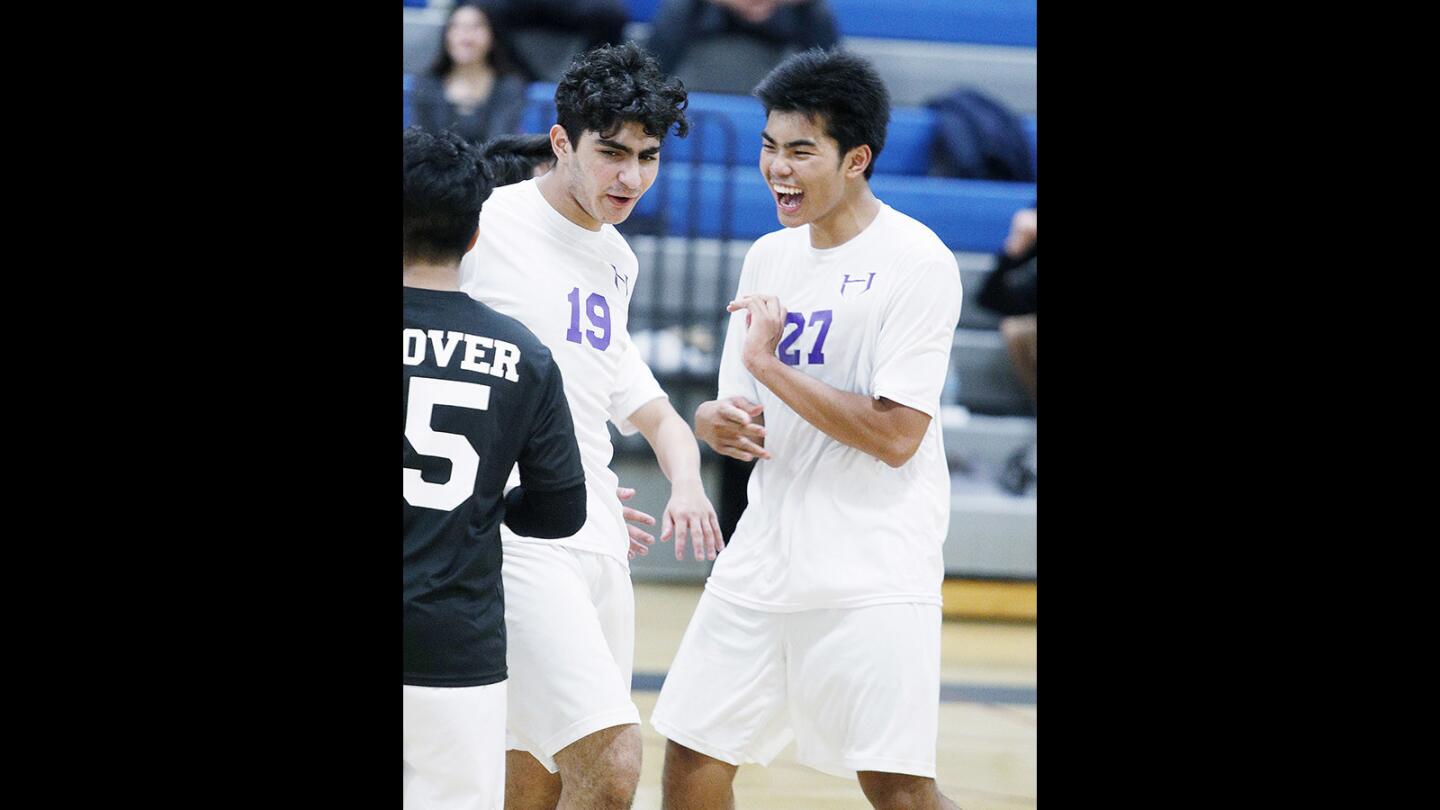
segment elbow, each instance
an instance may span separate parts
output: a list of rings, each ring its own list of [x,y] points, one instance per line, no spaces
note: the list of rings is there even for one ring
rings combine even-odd
[[[919,448],[921,439],[898,438],[887,445],[880,457],[882,461],[892,468],[898,469],[911,460]]]

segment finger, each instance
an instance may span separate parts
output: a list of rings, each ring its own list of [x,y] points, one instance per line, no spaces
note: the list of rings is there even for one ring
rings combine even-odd
[[[740,429],[739,434],[740,436],[756,442],[758,444],[762,444],[767,432],[763,425],[750,424]]]
[[[724,419],[738,424],[743,426],[751,424],[751,417],[745,410],[732,406],[724,406],[719,410],[719,415]]]
[[[717,555],[726,546],[725,538],[718,522],[718,516],[712,513],[709,517],[715,537],[715,547]]]
[[[643,530],[633,526],[627,526],[629,536],[632,546],[638,544],[642,544],[648,547],[655,542],[651,535]]]
[[[749,304],[753,297],[748,295],[738,297],[727,304],[727,311],[732,313],[748,307]]]
[[[746,462],[753,461],[753,455],[733,445],[726,445],[717,449],[722,454]]]
[[[688,539],[688,528],[684,521],[673,519],[667,511],[666,517],[671,519],[674,532],[676,559],[683,560],[685,544]]]
[[[738,450],[752,456],[767,459],[772,459],[771,453],[762,446],[755,443],[747,439],[741,438],[735,444]]]
[[[622,501],[630,499],[636,494],[636,490],[632,488],[621,487],[617,487],[617,497]]]
[[[629,545],[629,555],[631,559],[648,554],[649,550],[648,546],[638,542],[632,538]]]
[[[673,528],[670,514],[667,510],[662,517],[660,541],[665,542],[671,539]]]
[[[701,521],[698,516],[690,516],[687,520],[687,525],[691,540],[694,557],[696,561],[704,560],[706,555],[705,542]]]
[[[713,561],[716,557],[716,533],[711,519],[711,515],[707,514],[699,519],[703,535],[704,548],[707,559]]]
[[[648,514],[629,507],[622,507],[623,516],[626,521],[634,521],[648,525],[654,525],[656,521],[654,517]]]

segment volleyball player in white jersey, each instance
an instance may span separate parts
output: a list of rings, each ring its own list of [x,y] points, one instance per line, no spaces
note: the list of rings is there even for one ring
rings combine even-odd
[[[659,696],[651,723],[667,740],[663,805],[670,810],[733,808],[732,782],[739,764],[768,762],[793,738],[800,761],[823,772],[857,778],[876,808],[953,808],[934,783],[938,718],[942,550],[949,519],[949,479],[937,417],[962,297],[954,255],[927,227],[877,200],[867,182],[884,140],[890,105],[884,84],[867,62],[845,53],[810,51],[783,62],[755,89],[767,112],[760,162],[784,229],[759,238],[746,256],[722,357],[717,399],[696,409],[696,433],[717,451],[744,460],[760,457],[748,484],[748,505],[725,552],[719,556]]]
[[[686,95],[680,82],[662,76],[654,59],[632,43],[590,51],[572,63],[556,89],[557,124],[549,130],[556,168],[538,178],[497,189],[482,211],[480,240],[462,262],[462,290],[524,324],[549,347],[562,372],[585,474],[587,521],[580,533],[557,540],[534,540],[502,531],[509,674],[506,808],[629,808],[642,762],[638,711],[630,697],[635,610],[628,566],[631,539],[617,494],[607,419],[627,435],[639,430],[649,442],[672,488],[662,521],[661,540],[674,536],[679,556],[688,537],[696,559],[714,559],[721,545],[717,517],[701,486],[698,444],[686,421],[676,413],[633,344],[627,331],[628,305],[638,279],[638,260],[612,224],[624,221],[656,177],[662,140],[673,125],[684,136]]]

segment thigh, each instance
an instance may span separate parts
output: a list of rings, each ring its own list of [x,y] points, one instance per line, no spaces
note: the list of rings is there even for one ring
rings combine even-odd
[[[781,643],[786,614],[755,611],[728,603],[706,592],[697,606],[661,690],[651,721],[656,730],[668,739],[697,752],[735,766],[751,761],[766,765],[791,738],[785,719],[785,665]]]
[[[615,623],[618,610],[608,606],[603,617],[590,586],[586,557],[600,557],[544,543],[520,542],[506,544],[503,570],[507,635],[507,664],[510,688],[507,747],[529,752],[553,774],[557,769],[553,754],[595,730],[639,721],[639,714],[630,696],[630,654],[621,662],[606,633],[606,625]],[[631,639],[625,643],[633,646],[633,606],[631,602]]]
[[[791,717],[797,740],[797,759],[812,767],[834,775],[851,776],[862,770],[934,777],[935,747],[938,732],[940,609],[935,605],[893,604],[846,610],[813,611],[797,615],[786,641]]]
[[[502,810],[505,778],[505,724],[507,684],[503,682],[479,687],[447,688],[404,686],[403,725],[404,807],[408,810]]]

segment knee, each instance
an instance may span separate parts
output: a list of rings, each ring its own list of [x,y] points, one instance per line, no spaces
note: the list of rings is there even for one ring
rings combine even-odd
[[[861,772],[859,779],[864,795],[877,810],[917,810],[937,807],[938,792],[933,779],[915,776],[874,772]]]

